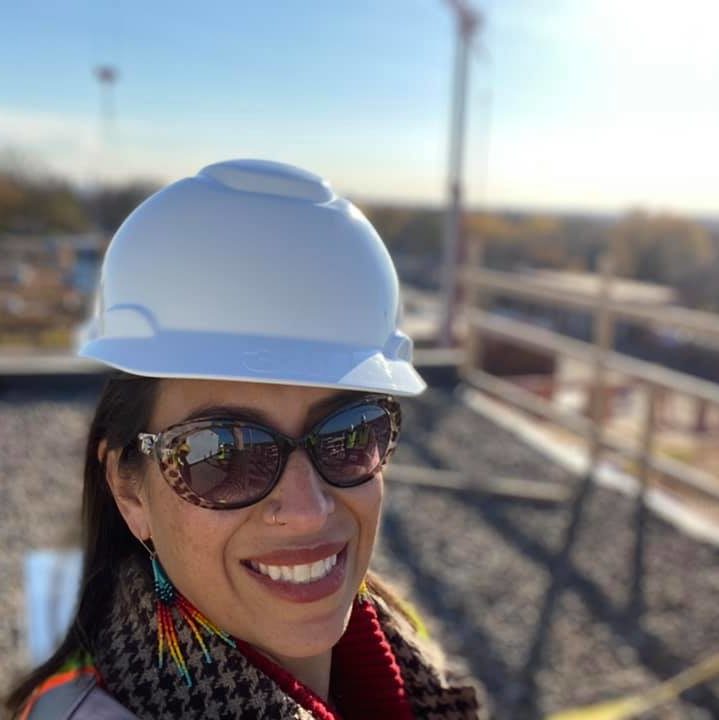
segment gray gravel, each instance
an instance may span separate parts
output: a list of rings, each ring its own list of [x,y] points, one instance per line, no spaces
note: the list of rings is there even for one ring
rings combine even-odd
[[[507,476],[566,484],[578,490],[582,484],[510,435],[458,403],[449,390],[430,389],[422,398],[404,401],[405,429],[395,462],[460,470],[473,480],[462,490],[440,490],[389,482],[382,533],[374,566],[407,592],[455,663],[465,668],[486,685],[498,718],[537,718],[556,710],[646,689],[719,648],[719,605],[714,600],[719,581],[717,549],[690,539],[657,517],[638,515],[633,500],[594,485],[568,505],[549,505],[490,497],[479,490],[481,478]],[[76,540],[83,442],[95,392],[0,391],[0,536],[4,552],[0,556],[0,692],[6,690],[10,676],[22,667],[23,636],[19,616],[22,600],[21,559],[26,549],[70,545]],[[702,687],[644,717],[668,719],[719,717],[719,682]],[[642,522],[644,542],[641,583],[634,583],[636,526]]]
[[[645,544],[640,603],[633,602],[634,552],[638,515],[632,499],[593,485],[572,504],[549,506],[490,497],[476,492],[482,478],[507,476],[566,484],[579,490],[582,484],[511,435],[456,402],[450,392],[431,389],[421,398],[405,404],[405,434],[395,461],[461,470],[475,481],[464,493],[399,486],[391,486],[377,568],[395,574],[432,620],[447,649],[463,658],[475,676],[485,682],[499,718],[531,718],[574,705],[599,701],[650,687],[719,648],[719,607],[712,601],[719,576],[716,548],[693,541],[657,517],[642,515]],[[719,718],[718,684],[689,694],[683,702],[667,705],[646,718]]]

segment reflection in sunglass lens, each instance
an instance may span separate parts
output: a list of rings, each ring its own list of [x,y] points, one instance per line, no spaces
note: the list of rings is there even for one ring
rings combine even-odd
[[[311,451],[326,480],[332,484],[350,486],[362,481],[378,470],[389,444],[391,433],[391,425],[389,415],[381,407],[374,405],[364,405],[350,408],[332,417],[317,429]]]
[[[183,480],[199,496],[212,502],[223,503],[249,502],[265,493],[277,470],[280,460],[279,448],[271,435],[262,429],[229,424],[210,427],[195,431],[178,439],[178,443],[175,449]]]

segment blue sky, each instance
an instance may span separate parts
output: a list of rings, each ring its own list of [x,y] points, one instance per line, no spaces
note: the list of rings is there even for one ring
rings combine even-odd
[[[205,164],[228,157],[262,157],[294,163],[323,174],[340,190],[358,198],[440,203],[445,194],[450,85],[454,43],[452,14],[442,0],[329,0],[121,2],[29,0],[4,6],[0,58],[0,149],[13,148],[39,165],[83,183],[143,176],[163,181],[194,173]],[[466,179],[469,202],[479,205],[615,211],[637,206],[719,216],[719,139],[719,59],[715,39],[719,6],[711,0],[490,0],[475,3],[487,17],[470,70]],[[99,117],[100,93],[91,71],[100,62],[119,67],[113,126],[104,132]]]

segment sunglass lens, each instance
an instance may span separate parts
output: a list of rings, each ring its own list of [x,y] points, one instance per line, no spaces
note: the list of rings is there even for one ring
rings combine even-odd
[[[230,504],[249,504],[258,500],[266,494],[276,474],[280,461],[280,451],[273,437],[261,429],[228,424],[198,429],[179,438],[175,449],[183,479],[193,492],[207,501],[221,505]]]
[[[351,486],[364,481],[377,471],[385,457],[390,441],[392,429],[390,418],[386,410],[378,405],[367,404],[347,409],[333,416],[317,429],[312,451],[316,461],[327,481],[338,486]]]

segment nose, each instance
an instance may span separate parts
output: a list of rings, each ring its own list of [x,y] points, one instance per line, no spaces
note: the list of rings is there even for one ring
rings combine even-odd
[[[290,455],[278,484],[270,495],[270,499],[275,500],[275,507],[279,502],[279,507],[276,512],[276,520],[290,529],[303,534],[309,534],[322,530],[331,514],[335,509],[335,501],[330,489],[314,467],[306,451],[302,448],[296,448]]]

